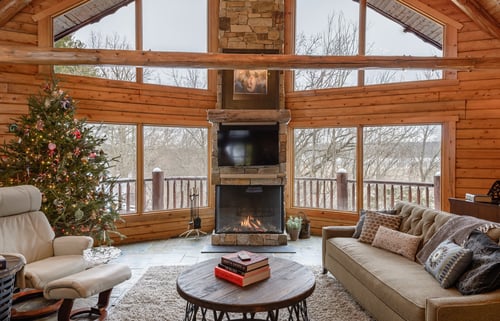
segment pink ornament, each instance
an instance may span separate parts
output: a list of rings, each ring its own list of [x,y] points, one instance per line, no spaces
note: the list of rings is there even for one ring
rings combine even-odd
[[[48,144],[49,154],[51,156],[53,155],[57,146],[56,145],[56,144],[51,142],[51,143]]]
[[[73,133],[76,139],[80,139],[81,138],[81,134],[79,130],[77,129],[75,129]]]

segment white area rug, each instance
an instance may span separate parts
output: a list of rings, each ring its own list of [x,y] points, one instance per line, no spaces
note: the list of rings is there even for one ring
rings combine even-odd
[[[108,321],[135,321],[139,320],[150,321],[180,321],[184,319],[186,301],[179,296],[176,290],[176,283],[177,275],[186,267],[178,266],[156,266],[148,269],[142,277],[109,312]],[[321,273],[321,266],[310,267],[316,278],[316,287],[314,293],[307,299],[307,303],[310,321],[345,321],[349,320],[366,321],[374,321],[352,298],[339,282],[329,274],[325,275]],[[280,311],[280,319],[287,320],[288,316],[286,311]],[[257,314],[258,318],[265,319],[265,315]]]

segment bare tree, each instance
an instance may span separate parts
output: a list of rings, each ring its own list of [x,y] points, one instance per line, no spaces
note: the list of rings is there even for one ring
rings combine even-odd
[[[354,22],[346,20],[342,12],[337,15],[334,11],[328,18],[326,29],[322,32],[311,35],[307,35],[301,32],[296,39],[296,50],[297,54],[310,55],[356,55],[358,46],[358,28]],[[303,90],[325,88],[343,87],[353,70],[331,69],[323,69],[321,70],[299,70],[295,71],[295,90]]]

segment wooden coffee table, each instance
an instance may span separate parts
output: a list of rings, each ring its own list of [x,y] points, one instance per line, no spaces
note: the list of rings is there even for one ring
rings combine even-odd
[[[177,279],[177,290],[180,296],[187,301],[184,321],[203,320],[265,320],[278,321],[280,309],[286,309],[288,313],[288,320],[309,320],[307,311],[306,298],[313,293],[315,286],[315,278],[311,270],[296,262],[286,259],[270,257],[271,277],[263,281],[244,287],[238,286],[214,276],[214,267],[220,262],[219,258],[208,260],[194,265],[180,273]],[[261,312],[265,315],[264,319],[259,319],[257,314]],[[199,310],[201,319],[197,317]],[[238,318],[234,319],[236,314]]]

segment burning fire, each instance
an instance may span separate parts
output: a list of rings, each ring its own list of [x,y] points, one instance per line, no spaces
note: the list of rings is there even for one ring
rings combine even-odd
[[[243,230],[263,231],[265,231],[265,229],[263,228],[261,223],[259,219],[255,218],[252,216],[247,216],[247,217],[241,220],[240,225],[241,226]]]

